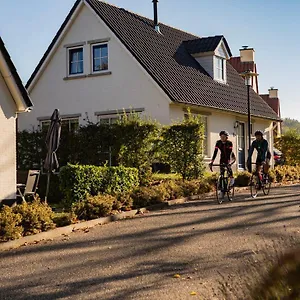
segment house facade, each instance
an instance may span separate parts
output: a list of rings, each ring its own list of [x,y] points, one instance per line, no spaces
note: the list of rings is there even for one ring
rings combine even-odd
[[[26,112],[33,105],[18,75],[5,46],[3,41],[0,36],[0,122],[1,130],[0,153],[0,202],[7,200],[12,200],[16,198],[16,119],[18,114]]]
[[[243,80],[228,61],[232,55],[226,39],[222,36],[201,38],[146,18],[97,0],[78,0],[75,4],[26,85],[35,105],[34,111],[19,118],[19,130],[42,127],[48,123],[52,112],[56,107],[60,110],[63,120],[63,124],[71,130],[88,121],[109,123],[115,121],[123,111],[133,111],[149,116],[163,124],[168,124],[183,119],[188,108],[194,113],[201,115],[205,126],[206,143],[205,158],[209,160],[220,131],[225,129],[229,132],[239,159],[236,167],[241,169],[245,168],[247,125],[247,90]],[[270,107],[251,89],[252,115],[252,131],[259,129],[264,130],[272,148],[273,141],[272,124],[278,117]],[[154,0],[154,11],[158,5]]]

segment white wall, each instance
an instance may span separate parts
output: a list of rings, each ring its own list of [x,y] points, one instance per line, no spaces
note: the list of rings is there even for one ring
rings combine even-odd
[[[246,144],[245,151],[246,159],[248,154],[248,147],[247,140],[248,142],[247,120],[245,117],[237,114],[232,114],[224,112],[219,112],[215,110],[211,110],[209,115],[207,110],[205,113],[202,108],[202,114],[207,115],[208,147],[208,155],[205,159],[206,162],[210,162],[212,155],[214,151],[216,141],[220,139],[219,132],[223,130],[227,130],[230,134],[229,138],[233,143],[233,151],[237,158],[237,163],[233,167],[234,171],[238,169],[238,129],[234,128],[236,121],[240,121],[245,123],[245,140]],[[258,119],[253,118],[253,135],[255,130],[261,130],[266,132],[265,138],[267,138],[270,146],[271,153],[273,153],[273,137],[271,127],[271,121]],[[170,119],[173,121],[183,120],[184,114],[183,107],[172,105],[170,107]],[[255,161],[256,157],[256,152],[254,152],[253,159],[251,160]],[[219,153],[215,161],[218,162],[220,158]],[[198,108],[199,112],[197,113],[201,114],[201,108]],[[198,109],[193,107],[193,111]],[[255,138],[253,136],[252,140]]]
[[[14,101],[11,96],[3,79],[0,73],[0,125],[1,129],[0,150],[0,201],[7,199],[15,199],[16,195],[16,118]]]
[[[158,87],[146,72],[137,64],[132,56],[107,28],[104,24],[88,7],[84,6],[68,32],[37,83],[30,92],[31,99],[35,105],[34,110],[29,114],[21,115],[19,119],[19,129],[30,129],[38,124],[37,117],[50,116],[55,108],[59,108],[61,115],[76,114],[81,113],[80,123],[84,123],[83,119],[87,113],[91,122],[96,120],[95,112],[128,108],[145,108],[145,114],[153,116],[160,122],[165,124],[169,123],[169,100],[166,96]],[[80,79],[68,80],[64,80],[67,74],[67,50],[64,45],[104,38],[110,38],[109,45],[109,70],[113,74],[103,76]],[[90,45],[86,44],[84,49],[85,63],[84,67],[86,75],[90,73]]]

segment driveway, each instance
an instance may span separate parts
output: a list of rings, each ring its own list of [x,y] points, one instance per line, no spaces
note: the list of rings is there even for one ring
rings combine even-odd
[[[99,299],[104,300],[121,299],[168,299],[172,300],[197,299],[223,299],[219,284],[229,281],[243,283],[252,276],[251,269],[256,263],[261,267],[265,252],[276,252],[295,243],[300,237],[300,185],[273,189],[270,196],[251,199],[248,194],[238,195],[234,202],[219,205],[212,199],[190,202],[161,211],[152,212],[130,219],[96,227],[86,232],[82,231],[54,240],[24,247],[15,250],[0,253],[0,299]]]

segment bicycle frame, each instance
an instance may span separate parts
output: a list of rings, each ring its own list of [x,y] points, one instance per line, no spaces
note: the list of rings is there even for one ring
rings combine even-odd
[[[234,187],[229,185],[229,180],[228,182],[229,176],[228,178],[229,168],[230,164],[217,164],[215,165],[211,165],[211,172],[212,170],[213,172],[212,168],[213,166],[217,166],[220,167],[220,175],[216,182],[216,190],[218,203],[221,204],[223,201],[224,195],[227,194],[228,200],[231,201],[233,200],[234,192]],[[219,196],[219,192],[220,190],[221,194]],[[226,176],[225,174],[226,171]]]

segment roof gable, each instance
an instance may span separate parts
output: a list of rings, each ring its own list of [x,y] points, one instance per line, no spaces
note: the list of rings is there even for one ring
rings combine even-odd
[[[30,98],[22,82],[12,61],[3,41],[0,36],[0,72],[4,78],[5,81],[12,95],[17,107],[20,111],[26,110],[28,108],[33,106]],[[10,75],[12,76],[4,76],[4,74]],[[1,64],[1,60],[3,60],[2,62]]]
[[[196,105],[235,112],[243,114],[247,114],[247,91],[243,80],[229,63],[227,65],[227,84],[221,84],[213,80],[204,69],[192,56],[186,45],[191,41],[195,40],[198,48],[198,43],[201,38],[160,23],[160,34],[154,28],[154,22],[147,18],[138,15],[121,8],[116,7],[98,0],[81,0],[89,7],[90,7],[123,44],[172,101],[192,105]],[[256,116],[265,118],[276,119],[277,117],[271,108],[253,91],[251,90],[252,114]],[[82,2],[78,0],[74,6],[37,67],[27,84],[29,86],[43,64],[77,7]],[[230,50],[224,36],[218,36],[213,38],[206,38],[208,44],[204,49],[216,49],[223,38],[225,46]]]

